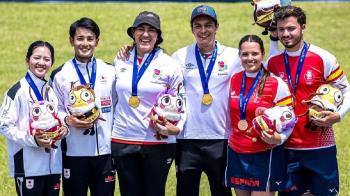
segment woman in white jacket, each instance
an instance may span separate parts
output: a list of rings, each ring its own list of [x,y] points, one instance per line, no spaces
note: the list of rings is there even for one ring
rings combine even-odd
[[[119,181],[119,185],[122,196],[136,196],[140,195],[153,196],[164,196],[166,181],[171,164],[175,156],[175,148],[176,136],[182,128],[185,120],[185,115],[184,110],[181,114],[181,119],[176,123],[168,122],[153,128],[148,117],[154,105],[157,101],[157,96],[166,89],[177,91],[182,85],[183,78],[180,67],[169,55],[165,54],[159,46],[162,41],[159,16],[154,13],[145,11],[140,13],[136,18],[133,25],[127,29],[127,33],[134,41],[134,46],[129,60],[120,60],[116,58],[114,64],[116,71],[116,91],[118,95],[118,103],[115,110],[112,137],[112,153],[116,161],[117,172]],[[163,106],[170,104],[170,98],[165,98]],[[181,102],[177,106],[184,108]]]
[[[67,129],[61,122],[57,115],[57,99],[52,89],[48,84],[44,77],[51,67],[54,61],[54,49],[50,43],[43,41],[36,41],[31,44],[28,49],[26,59],[29,68],[25,77],[20,80],[7,91],[4,96],[4,101],[0,111],[0,133],[4,135],[7,139],[10,175],[14,177],[16,182],[16,190],[18,195],[31,196],[58,196],[60,187],[61,159],[61,150],[58,144],[60,139],[67,135]],[[42,134],[41,129],[37,128],[35,123],[30,123],[38,120],[42,117],[41,125],[50,124],[50,128],[52,122],[58,122],[53,126],[58,134],[54,139],[50,139]],[[49,115],[43,116],[46,110]],[[36,124],[40,127],[40,123]]]

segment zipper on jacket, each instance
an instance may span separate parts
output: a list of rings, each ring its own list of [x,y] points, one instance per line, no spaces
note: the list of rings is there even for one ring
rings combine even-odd
[[[95,125],[94,123],[93,127],[95,130],[96,138],[96,142],[97,154],[100,155],[99,148],[98,135],[98,131],[96,123]]]

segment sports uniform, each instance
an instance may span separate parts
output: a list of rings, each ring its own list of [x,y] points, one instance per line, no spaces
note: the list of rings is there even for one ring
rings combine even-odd
[[[22,78],[5,93],[3,105],[2,104],[0,115],[0,133],[6,137],[7,141],[10,175],[16,178],[16,190],[18,195],[27,195],[31,196],[38,195],[59,195],[60,183],[60,174],[62,170],[62,165],[61,148],[50,149],[47,153],[44,148],[38,146],[33,136],[29,135],[29,127],[31,107],[33,101],[37,99],[26,78]],[[27,73],[29,75],[33,82],[40,92],[41,96],[47,92],[46,98],[54,103],[57,108],[57,99],[51,87],[48,85],[47,81],[37,78],[29,69]],[[55,144],[59,144],[58,140]]]
[[[300,195],[308,189],[315,195],[336,195],[339,189],[338,170],[336,156],[336,149],[333,128],[329,127],[323,131],[318,130],[314,131],[303,126],[308,122],[308,116],[301,116],[298,120],[293,132],[285,146],[288,150],[289,156],[289,164],[288,171],[290,180],[287,185],[293,191],[290,195]],[[341,69],[335,57],[328,52],[314,45],[309,45],[305,43],[307,47],[305,59],[300,72],[299,81],[294,94],[295,102],[295,112],[297,115],[305,113],[307,109],[307,104],[302,103],[303,100],[307,100],[310,94],[314,93],[319,86],[326,83],[329,83],[339,88],[344,94],[344,102],[339,112],[341,120],[349,110],[350,106],[348,98],[350,87],[345,75]],[[284,60],[284,54],[286,54],[289,62],[292,84],[295,83],[296,72],[301,51],[289,52],[282,51],[282,52],[270,58],[265,65],[267,69],[284,80],[288,82],[287,73]],[[291,90],[294,89],[288,83]]]
[[[110,144],[114,107],[117,98],[113,90],[115,82],[115,73],[113,67],[104,63],[101,59],[96,59],[96,80],[94,86],[95,102],[100,111],[100,116],[105,120],[97,120],[91,129],[86,130],[69,126],[70,134],[66,139],[65,144],[65,149],[63,164],[63,188],[65,195],[86,195],[88,186],[92,195],[113,195],[115,176],[112,165]],[[80,80],[73,64],[73,58],[52,72],[51,77],[52,86],[59,100],[58,109],[67,116],[69,113],[67,110],[69,94],[73,83],[80,86]],[[87,63],[82,63],[76,60],[76,64],[85,81],[89,81],[92,74],[92,67],[94,63],[94,57]]]
[[[247,103],[245,120],[248,122],[248,129],[243,131],[239,129],[240,113],[240,109],[239,105],[240,100],[241,82],[236,81],[243,81],[243,75],[246,74],[244,95],[247,95],[256,78],[259,73],[248,73],[243,71],[236,74],[231,78],[230,99],[230,111],[232,131],[229,140],[228,159],[226,171],[226,185],[232,187],[243,190],[254,191],[268,191],[272,192],[284,189],[284,184],[286,180],[287,167],[283,146],[270,145],[265,142],[251,130],[252,126],[252,121],[256,115],[257,111],[262,108],[271,108],[275,106],[287,105],[291,106],[292,100],[288,87],[280,78],[273,76],[268,76],[265,82],[264,87],[260,95],[258,95],[258,88],[256,87],[253,92]],[[291,129],[281,132],[281,144],[286,141],[292,130]],[[261,75],[257,80],[258,85],[261,81]]]
[[[183,131],[178,136],[178,142],[176,162],[177,172],[177,193],[180,195],[199,195],[199,186],[200,176],[203,171],[207,174],[211,189],[213,195],[221,195],[230,194],[230,189],[225,188],[223,184],[227,144],[227,140],[230,130],[230,122],[228,114],[229,82],[230,77],[235,73],[241,70],[240,61],[238,54],[238,50],[228,47],[222,45],[216,41],[217,51],[217,56],[209,82],[209,89],[214,101],[208,106],[202,104],[203,89],[195,55],[195,48],[196,44],[192,44],[177,51],[173,54],[173,58],[182,64],[182,71],[184,75],[186,95],[187,121]],[[201,56],[205,72],[211,59],[211,56],[205,58]]]
[[[165,195],[165,185],[168,172],[175,154],[175,148],[176,136],[170,135],[166,138],[159,140],[155,137],[155,130],[149,126],[150,120],[148,116],[153,106],[156,102],[157,95],[165,89],[167,84],[173,89],[177,89],[182,84],[183,78],[179,64],[170,57],[161,50],[163,49],[157,48],[153,58],[144,73],[139,82],[137,89],[137,95],[140,100],[140,104],[134,109],[128,102],[131,95],[132,85],[132,80],[135,49],[132,50],[129,60],[123,61],[116,58],[114,62],[116,73],[116,87],[115,89],[118,94],[118,103],[115,110],[112,137],[112,152],[116,160],[121,193],[123,195]],[[185,113],[183,113],[180,120],[176,126],[181,130],[186,119]],[[137,62],[139,66],[144,63],[150,54],[148,52],[144,57]]]

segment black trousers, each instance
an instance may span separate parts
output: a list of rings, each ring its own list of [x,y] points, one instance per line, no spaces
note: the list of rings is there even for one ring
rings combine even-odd
[[[18,196],[59,196],[60,188],[60,174],[50,174],[52,175],[38,176],[30,177],[16,176],[15,179],[16,187],[16,191]]]
[[[102,156],[90,157],[77,157],[63,156],[63,174],[62,172],[63,180],[63,191],[65,196],[86,196],[89,188],[91,196],[113,196],[115,187],[115,173],[114,169],[113,162],[111,155],[100,155]]]
[[[209,140],[181,139],[177,139],[177,150],[175,163],[177,168],[177,189],[176,187],[177,196],[199,196],[200,179],[203,171],[207,175],[212,196],[232,196],[231,189],[224,186],[224,177],[226,164],[227,150],[227,139]]]
[[[116,143],[112,143],[112,153],[116,162],[116,168],[118,177],[121,196],[164,196],[167,177],[173,160],[175,156],[176,144],[145,145],[122,144]]]

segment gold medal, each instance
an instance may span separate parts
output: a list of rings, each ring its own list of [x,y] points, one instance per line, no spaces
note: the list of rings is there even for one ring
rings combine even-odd
[[[248,124],[246,120],[239,120],[238,125],[239,130],[244,131],[248,128]]]
[[[138,107],[140,103],[140,99],[136,96],[132,96],[129,98],[129,102],[128,102],[131,107],[136,108]]]
[[[213,99],[211,95],[212,94],[207,93],[205,94],[203,94],[202,99],[202,103],[205,105],[210,105],[212,103]]]

